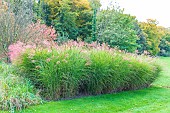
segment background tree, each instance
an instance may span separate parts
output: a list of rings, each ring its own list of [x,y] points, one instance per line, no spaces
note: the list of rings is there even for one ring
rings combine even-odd
[[[101,6],[100,1],[101,0],[89,0],[90,3],[93,11],[92,22],[92,37],[91,41],[96,41],[97,40],[96,31],[96,23],[97,17],[96,19],[97,15],[97,12]]]
[[[90,35],[91,35],[91,21],[92,17],[90,4],[88,1],[88,0],[48,0],[40,0],[38,4],[40,5],[34,5],[37,7],[37,6],[41,8],[35,8],[35,9],[39,9],[37,15],[40,15],[42,19],[47,25],[51,26],[51,25],[55,27],[56,31],[63,37],[75,40],[78,38],[80,38],[83,40]],[[43,12],[46,12],[45,15],[43,15]]]
[[[7,1],[2,1],[4,5],[5,4],[6,4],[5,8],[7,8],[1,12],[0,15],[0,46],[1,56],[8,56],[8,47],[13,43],[14,43],[20,39],[26,40],[27,34],[25,33],[23,33],[25,28],[30,24],[31,24],[34,17],[33,15],[32,6],[33,5],[31,0],[5,0]],[[9,59],[6,60],[9,61]],[[22,33],[22,37],[21,35]],[[1,4],[2,6],[2,3]]]
[[[136,53],[140,54],[143,54],[146,49],[146,40],[147,34],[144,33],[140,27],[138,23],[139,22],[135,22],[134,24],[135,26],[134,30],[135,30],[139,39],[137,41],[138,47],[137,48],[138,52]]]
[[[164,32],[164,34],[161,39],[160,46],[159,44],[160,51],[159,55],[164,56],[170,56],[170,30],[167,28],[162,28],[162,29]]]
[[[129,16],[131,15],[123,14],[123,10],[122,10],[115,8],[111,8],[109,9],[100,11],[97,16],[97,41],[101,43],[107,43],[112,47],[117,47],[122,50],[126,50],[130,52],[134,52],[137,48],[137,44],[136,42],[138,39],[136,31],[134,30],[135,28],[134,22],[136,22],[135,17]]]
[[[48,4],[44,2],[44,0],[39,1],[41,0],[38,1],[36,0],[34,2],[33,10],[35,15],[35,22],[37,20],[41,20],[41,23],[43,23],[49,26],[51,26],[52,22],[52,20],[50,18],[51,13],[50,8]]]
[[[160,51],[159,46],[162,35],[163,35],[160,31],[157,25],[158,23],[157,21],[152,19],[148,19],[147,22],[141,22],[140,25],[141,28],[146,35],[147,33],[146,42],[146,50],[152,55],[157,55],[159,52]]]

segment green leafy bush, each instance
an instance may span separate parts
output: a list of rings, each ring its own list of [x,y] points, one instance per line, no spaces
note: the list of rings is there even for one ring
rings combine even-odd
[[[22,110],[20,109],[25,108],[31,105],[38,104],[42,103],[41,102],[41,100],[39,96],[34,94],[36,93],[35,92],[33,86],[26,80],[21,77],[17,76],[16,75],[16,71],[13,67],[3,63],[1,63],[0,66],[0,100],[0,109],[3,110],[12,110],[10,111],[18,110]]]
[[[113,49],[111,49],[104,45],[101,46],[93,44],[85,44],[73,42],[74,43],[69,43],[65,45],[59,46],[50,50],[46,49],[33,49],[35,50],[30,49],[23,53],[18,59],[15,63],[21,71],[23,73],[27,73],[23,76],[29,78],[36,87],[41,90],[41,94],[44,98],[52,100],[57,99],[68,98],[80,95],[93,95],[113,92],[125,90],[133,90],[143,88],[149,86],[153,82],[160,72],[160,68],[156,64],[154,59],[143,55],[139,56],[132,54],[123,52]]]

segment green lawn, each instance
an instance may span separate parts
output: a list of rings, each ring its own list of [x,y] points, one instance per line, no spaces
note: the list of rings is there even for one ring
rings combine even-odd
[[[161,58],[159,62],[163,68],[163,70],[160,77],[152,84],[152,87],[141,90],[135,91],[128,91],[115,94],[110,94],[97,96],[93,96],[85,97],[77,99],[70,100],[66,100],[54,102],[50,102],[42,105],[36,106],[31,107],[25,110],[21,111],[21,113],[116,113],[114,112],[123,113],[161,113],[159,112],[165,113],[169,113],[170,111],[170,62],[170,58]]]
[[[170,87],[170,58],[168,57],[164,57],[159,60],[159,64],[161,65],[163,70],[160,77],[152,84],[158,87]]]

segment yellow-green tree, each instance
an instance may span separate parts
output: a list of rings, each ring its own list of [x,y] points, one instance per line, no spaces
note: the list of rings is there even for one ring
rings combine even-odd
[[[146,50],[152,55],[156,55],[158,54],[160,50],[159,46],[161,38],[163,35],[163,33],[159,30],[161,29],[157,26],[158,22],[157,21],[152,19],[148,19],[147,22],[143,22],[139,23],[141,28],[146,35]]]

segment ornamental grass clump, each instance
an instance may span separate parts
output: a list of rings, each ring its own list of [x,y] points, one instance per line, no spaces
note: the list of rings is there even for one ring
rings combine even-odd
[[[133,90],[142,88],[147,87],[156,79],[159,74],[160,71],[160,67],[153,61],[156,61],[152,58],[144,56],[139,56],[132,54],[116,51],[118,50],[113,50],[99,49],[93,48],[93,49],[89,51],[89,56],[90,62],[86,68],[85,75],[84,75],[81,83],[83,83],[82,88],[83,93],[90,94],[88,95],[95,94],[99,94],[108,93],[126,90]],[[150,60],[150,61],[147,60],[151,59]]]
[[[23,76],[30,80],[40,92],[40,94],[44,99],[53,100],[67,98],[71,98],[76,96],[85,95],[93,95],[109,93],[127,90],[134,90],[143,88],[149,86],[158,76],[160,71],[160,67],[155,63],[156,59],[143,55],[140,56],[109,48],[106,44],[98,45],[96,43],[88,44],[81,42],[67,42],[69,43],[59,46],[55,46],[50,48],[46,48],[26,49],[17,59],[14,63],[20,70]]]
[[[41,95],[48,100],[61,98],[70,97],[74,96],[78,94],[79,84],[80,79],[83,75],[83,70],[85,66],[85,60],[81,54],[80,55],[80,50],[72,48],[73,49],[59,50],[55,50],[49,51],[45,49],[41,50],[42,49],[37,49],[34,53],[30,54],[30,51],[25,52],[22,56],[22,60],[18,66],[22,68],[19,68],[26,74],[23,76],[29,78],[36,87],[37,88],[41,90]]]
[[[31,85],[29,81],[19,76],[16,75],[18,74],[14,72],[17,71],[11,66],[4,63],[1,63],[0,66],[0,101],[0,110],[10,110],[11,112],[16,110],[20,110],[29,106],[32,105],[40,104],[42,101],[38,93],[36,95],[36,92],[33,86],[34,85]]]

